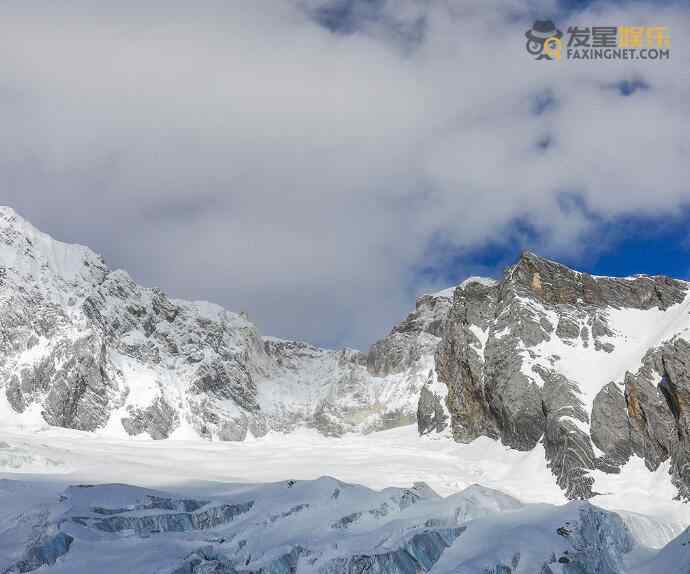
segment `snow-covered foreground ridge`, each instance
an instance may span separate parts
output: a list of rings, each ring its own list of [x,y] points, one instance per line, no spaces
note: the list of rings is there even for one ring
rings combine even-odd
[[[378,492],[329,478],[312,481],[287,481],[259,486],[227,486],[224,492],[208,496],[194,496],[115,484],[70,486],[57,492],[43,483],[0,481],[2,536],[0,540],[0,572],[7,574],[33,571],[48,566],[50,572],[93,572],[166,573],[305,572],[350,573],[368,571],[413,574],[421,572],[474,572],[504,564],[518,572],[543,572],[543,566],[568,564],[582,572],[601,572],[600,565],[611,564],[610,572],[617,572],[637,543],[620,518],[585,503],[572,503],[567,507],[526,506],[509,496],[476,486],[443,500],[422,482],[407,489],[388,489]],[[523,537],[498,538],[520,526]],[[23,499],[22,512],[17,514],[17,498]]]
[[[320,572],[357,574],[368,570],[393,574],[445,573],[558,574],[644,574],[662,571],[672,574],[685,572],[690,507],[670,498],[670,485],[663,472],[649,473],[639,461],[632,461],[605,486],[613,494],[597,496],[592,502],[567,502],[543,464],[544,452],[520,452],[485,437],[465,445],[433,436],[418,437],[414,426],[363,435],[351,433],[340,439],[327,438],[310,429],[287,434],[275,433],[245,443],[198,440],[157,441],[110,438],[83,431],[51,428],[32,433],[4,429],[0,442],[0,574],[24,572],[131,574],[285,573]]]
[[[624,469],[641,462],[650,471],[668,473],[677,494],[686,499],[690,491],[690,423],[686,410],[690,402],[690,301],[687,282],[662,277],[596,278],[526,252],[498,281],[472,277],[455,288],[419,297],[415,310],[365,353],[352,350],[324,350],[305,343],[261,336],[247,317],[208,303],[173,300],[159,290],[140,287],[123,271],[112,271],[88,248],[60,243],[37,230],[8,207],[0,210],[0,427],[37,430],[47,425],[92,432],[102,437],[124,438],[252,440],[270,433],[311,428],[328,437],[376,431],[417,423],[419,432],[470,444],[483,436],[521,452],[535,453],[569,498],[593,497]]]
[[[636,532],[623,517],[581,500],[563,505],[527,504],[494,490],[475,485],[443,499],[424,483],[378,491],[326,477],[311,481],[286,480],[264,485],[225,485],[193,491],[163,491],[118,484],[81,484],[68,486],[44,481],[0,480],[0,573],[9,574],[38,571],[77,574],[91,572],[141,574],[280,574],[289,573],[358,574],[364,572],[384,572],[390,574],[450,573],[554,574],[643,574],[663,571],[670,574],[687,572],[689,532],[684,532],[660,550],[644,545],[645,527]]]

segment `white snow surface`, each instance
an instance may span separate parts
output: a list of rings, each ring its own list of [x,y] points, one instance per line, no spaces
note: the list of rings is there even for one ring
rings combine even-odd
[[[613,351],[596,350],[591,341],[586,346],[582,338],[564,339],[552,334],[549,340],[522,352],[522,371],[536,383],[541,385],[541,378],[531,369],[536,365],[555,370],[578,384],[584,409],[590,414],[595,396],[607,383],[616,382],[622,386],[626,372],[635,372],[641,367],[643,358],[648,351],[676,337],[690,340],[690,290],[683,301],[664,310],[656,308],[647,310],[606,308],[601,312],[607,319],[608,325],[614,335],[599,337],[599,342],[613,344]],[[559,319],[556,313],[531,300],[523,299],[522,303],[531,307],[557,325]]]
[[[56,476],[71,483],[92,482],[96,483],[119,482],[154,488],[169,489],[192,483],[258,483],[291,479],[310,480],[326,475],[372,488],[407,487],[416,482],[424,482],[441,495],[447,496],[475,484],[501,491],[525,503],[565,504],[566,500],[546,465],[542,445],[527,453],[514,450],[484,436],[469,444],[456,443],[441,435],[418,436],[415,425],[365,435],[351,434],[336,439],[305,429],[286,434],[274,432],[242,442],[215,442],[183,438],[161,441],[133,437],[127,439],[45,426],[40,430],[29,431],[25,428],[0,427],[0,468],[0,478],[25,475]],[[594,503],[604,508],[623,512],[638,531],[648,530],[645,542],[650,546],[661,546],[690,525],[690,505],[673,500],[676,490],[671,484],[666,464],[652,474],[639,459],[633,458],[618,475],[595,473],[594,490],[605,493],[592,499]]]
[[[0,571],[21,559],[25,546],[41,532],[62,532],[77,539],[68,553],[45,571],[56,573],[124,572],[131,574],[170,573],[201,547],[208,558],[218,551],[239,558],[251,570],[267,567],[297,546],[310,548],[310,562],[300,562],[299,572],[330,571],[331,560],[392,552],[437,527],[450,543],[430,572],[474,574],[499,563],[510,565],[517,551],[521,555],[515,574],[530,574],[553,553],[563,555],[579,545],[557,534],[559,526],[571,528],[597,509],[586,502],[566,502],[545,466],[543,452],[516,452],[484,437],[464,446],[439,437],[419,437],[413,426],[332,440],[307,429],[288,434],[276,433],[239,443],[184,440],[115,439],[94,434],[49,427],[33,432],[5,427],[0,430]],[[635,459],[618,475],[604,475],[596,486],[616,493],[593,498],[593,505],[618,512],[623,522],[611,517],[595,529],[612,545],[598,549],[598,554],[609,552],[630,573],[653,572],[652,565],[666,564],[665,573],[684,555],[683,530],[690,522],[690,507],[673,500],[666,467],[651,474]],[[211,529],[178,532],[140,531],[136,527],[112,533],[93,526],[111,515],[132,521],[170,515],[180,516],[182,500],[198,501],[199,512],[211,512],[220,505],[254,503],[249,512]],[[150,506],[156,499],[174,499],[171,507]],[[632,545],[621,554],[619,547],[629,538]]]

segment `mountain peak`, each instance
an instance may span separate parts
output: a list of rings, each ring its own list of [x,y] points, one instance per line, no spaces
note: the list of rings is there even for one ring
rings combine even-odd
[[[23,278],[31,278],[38,283],[42,283],[52,276],[72,283],[80,279],[90,280],[103,276],[107,270],[102,258],[88,248],[81,245],[64,243],[39,230],[10,207],[0,205],[0,266]]]
[[[514,285],[520,290],[544,303],[569,304],[575,305],[580,303],[602,307],[609,306],[619,308],[624,307],[642,309],[656,308],[665,309],[674,304],[683,301],[688,286],[685,282],[664,276],[654,276],[640,275],[622,278],[597,276],[574,270],[560,263],[547,259],[529,251],[523,251],[517,262],[506,270],[505,282]]]
[[[8,206],[4,206],[0,205],[0,217],[4,219],[12,217],[16,217],[17,215],[13,208],[12,208]]]
[[[27,220],[22,217],[12,208],[8,206],[0,206],[0,230],[11,229],[25,229],[29,228],[37,231]]]
[[[573,273],[578,274],[581,273],[563,264],[551,259],[549,259],[534,252],[527,250],[523,250],[520,255],[517,261],[510,269],[525,267],[533,269],[548,269],[557,270],[564,273]]]

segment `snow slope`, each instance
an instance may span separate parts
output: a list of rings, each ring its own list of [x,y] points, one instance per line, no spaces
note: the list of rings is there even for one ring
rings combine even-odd
[[[233,482],[254,483],[292,479],[311,480],[327,475],[376,489],[392,486],[403,488],[417,482],[424,482],[441,495],[447,496],[477,484],[504,492],[525,503],[563,504],[567,501],[546,465],[543,451],[519,452],[483,436],[470,444],[459,444],[437,435],[418,437],[414,425],[365,435],[351,434],[338,439],[328,438],[312,430],[302,430],[287,434],[273,432],[264,437],[236,443],[183,440],[156,441],[133,438],[121,439],[91,433],[46,427],[43,431],[29,433],[21,429],[0,429],[0,441],[8,446],[0,449],[0,477],[41,476],[45,479],[59,478],[62,483],[88,483],[122,482],[153,488],[178,489],[182,486]],[[659,547],[690,526],[690,505],[672,499],[676,491],[670,481],[666,465],[651,474],[639,459],[634,459],[617,475],[597,473],[596,489],[603,493],[592,500],[601,507],[619,512],[648,547]]]
[[[85,574],[89,572],[147,574],[282,572],[344,574],[368,570],[393,574],[505,572],[527,574],[538,572],[594,574],[638,574],[661,571],[680,574],[687,560],[686,535],[671,517],[687,516],[687,506],[658,498],[657,517],[604,511],[607,499],[567,503],[546,475],[542,458],[501,448],[486,438],[468,446],[427,438],[409,442],[412,429],[395,429],[366,436],[351,435],[342,439],[328,439],[312,431],[241,442],[109,440],[84,432],[50,429],[35,436],[2,433],[15,447],[41,460],[48,454],[62,461],[68,472],[57,473],[51,465],[12,467],[10,473],[0,472],[0,573],[39,571],[55,573]],[[509,490],[520,491],[526,500],[471,482],[475,478],[502,484]],[[358,476],[375,489],[319,474],[329,468],[337,476]],[[636,501],[621,489],[620,501],[634,507]],[[529,501],[551,499],[551,504]]]
[[[650,349],[657,348],[676,337],[690,340],[690,291],[683,301],[664,310],[658,309],[607,308],[600,312],[600,317],[606,321],[611,332],[598,338],[601,344],[611,344],[611,351],[603,352],[581,338],[564,339],[554,336],[536,346],[523,351],[523,371],[537,384],[543,384],[534,367],[540,366],[555,370],[577,384],[580,397],[586,411],[590,416],[595,395],[609,382],[617,382],[622,389],[626,372],[636,372],[642,365],[642,359]],[[524,301],[556,326],[560,318],[555,311],[547,309],[535,301]],[[580,318],[572,318],[579,330],[588,327],[586,321]]]

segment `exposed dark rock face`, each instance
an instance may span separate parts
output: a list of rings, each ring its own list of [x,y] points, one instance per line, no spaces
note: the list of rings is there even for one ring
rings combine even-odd
[[[436,353],[436,369],[439,380],[448,386],[447,406],[451,414],[451,426],[454,438],[463,442],[470,441],[481,435],[498,438],[498,431],[495,419],[490,412],[489,399],[484,388],[482,343],[470,326],[476,325],[480,330],[487,330],[495,314],[496,287],[488,287],[478,283],[471,283],[457,293],[448,317],[444,335]]]
[[[544,385],[542,390],[543,410],[546,418],[543,443],[548,464],[557,479],[557,483],[570,498],[589,498],[592,494],[593,479],[588,475],[588,471],[595,468],[595,457],[589,436],[578,423],[588,423],[588,417],[577,394],[577,386],[560,374],[540,369]]]
[[[243,365],[235,363],[226,364],[220,363],[200,366],[195,374],[195,378],[192,383],[192,392],[199,394],[205,394],[218,399],[230,399],[244,406],[249,410],[255,411],[259,408],[256,402],[256,388],[248,368]]]
[[[594,276],[572,270],[562,265],[525,252],[515,266],[510,270],[508,283],[519,286],[520,291],[529,293],[537,298],[540,302],[548,304],[565,304],[583,306],[647,309],[658,308],[663,310],[684,300],[686,288],[684,283],[668,277],[658,276],[640,276],[633,279],[622,279]]]
[[[169,437],[179,423],[179,417],[177,411],[170,406],[164,398],[160,398],[151,403],[153,404],[145,409],[130,409],[131,416],[122,419],[121,422],[125,430],[131,435],[137,435],[145,432],[155,439],[164,439]]]
[[[530,450],[542,441],[547,461],[559,484],[572,499],[593,496],[590,472],[596,468],[616,473],[633,452],[645,458],[651,469],[674,453],[673,475],[679,483],[689,484],[688,448],[684,438],[690,430],[684,408],[689,398],[687,342],[680,338],[649,354],[640,372],[603,386],[589,404],[583,403],[582,388],[592,384],[587,380],[570,380],[561,370],[562,358],[549,348],[567,355],[570,349],[589,349],[605,358],[626,342],[625,333],[618,333],[609,322],[610,310],[666,310],[685,301],[687,284],[666,277],[600,278],[576,271],[526,252],[497,285],[470,283],[457,289],[436,354],[437,379],[448,386],[447,406],[455,439],[466,443],[482,435],[501,439],[504,444],[519,450]],[[424,413],[430,412],[429,398],[424,396]],[[592,442],[605,454],[596,457]],[[590,353],[587,360],[600,360]]]
[[[631,428],[627,411],[626,400],[619,386],[615,383],[611,382],[599,391],[593,403],[591,431],[591,436],[593,444],[607,455],[598,461],[604,471],[615,473],[619,471],[619,467],[626,463],[632,454]]]
[[[671,472],[674,483],[679,488],[679,497],[690,501],[690,419],[688,415],[688,408],[690,397],[690,343],[681,338],[676,338],[647,353],[640,369],[635,374],[627,373],[625,380],[625,397],[627,410],[629,441],[624,452],[628,457],[633,453],[644,459],[649,469],[654,470],[664,461],[671,459]]]
[[[103,425],[107,419],[107,413],[109,382],[106,372],[105,359],[105,348],[100,344],[98,349],[91,355],[88,348],[79,350],[69,359],[64,368],[64,373],[51,388],[44,403],[45,409],[44,417],[49,423],[61,426],[91,430]]]
[[[448,293],[440,296],[426,295],[417,299],[415,311],[395,327],[388,336],[372,345],[367,356],[367,366],[370,373],[376,376],[384,376],[394,373],[399,373],[410,367],[423,356],[433,353],[438,342],[444,331],[445,321],[451,306],[452,299]]]
[[[32,391],[39,389],[45,393],[44,409],[43,416],[48,423],[58,426],[83,430],[94,430],[104,424],[108,417],[108,405],[112,388],[106,369],[105,347],[100,339],[95,337],[76,340],[72,345],[66,344],[59,346],[52,355],[42,360],[34,371],[26,370],[21,373],[22,380],[18,389],[11,383],[8,389],[8,398],[12,396],[11,403],[20,399],[22,407],[30,402],[23,394],[23,390],[30,386]]]
[[[421,389],[418,407],[417,422],[419,433],[423,435],[432,432],[441,432],[446,428],[447,422],[447,417],[442,405],[440,397],[432,392],[426,386]]]

